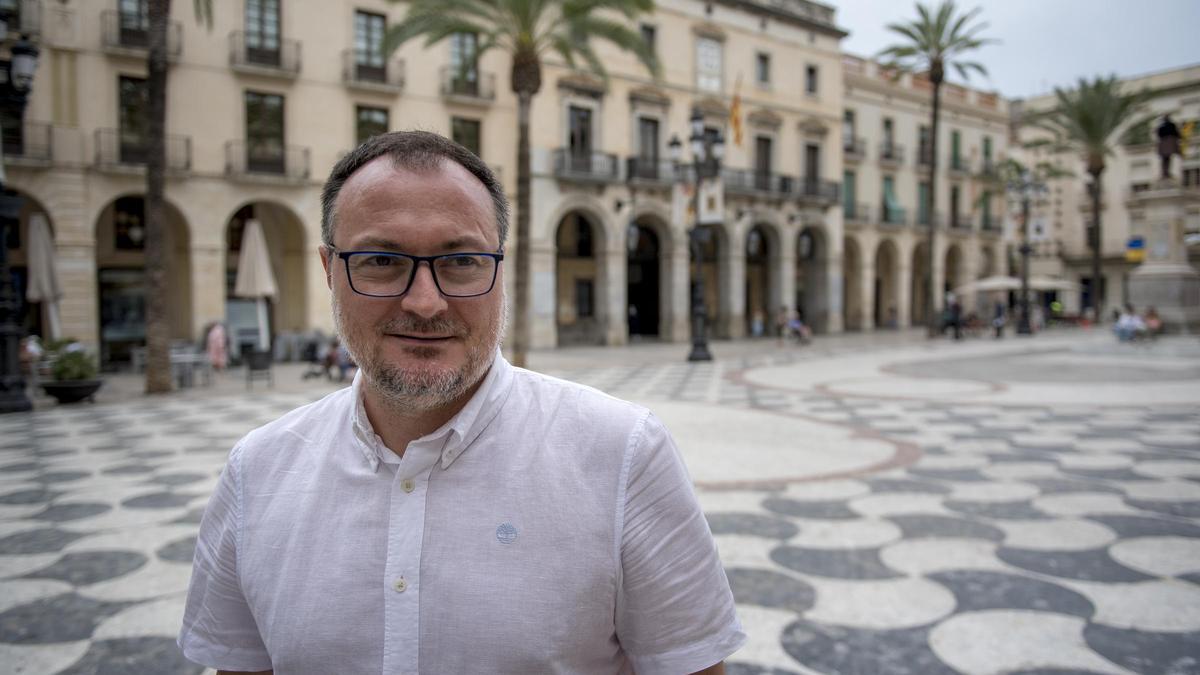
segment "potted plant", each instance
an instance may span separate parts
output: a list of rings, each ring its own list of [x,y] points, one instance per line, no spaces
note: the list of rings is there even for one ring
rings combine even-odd
[[[73,348],[67,347],[54,354],[51,365],[51,381],[42,384],[44,391],[55,398],[61,404],[78,402],[86,399],[95,401],[93,396],[103,383],[98,377],[98,368],[94,358],[81,348]]]

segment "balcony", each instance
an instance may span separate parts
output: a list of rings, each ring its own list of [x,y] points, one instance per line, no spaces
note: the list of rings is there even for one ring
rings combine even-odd
[[[982,215],[980,231],[986,234],[999,235],[1001,234],[1001,224],[994,219],[991,213],[985,211]]]
[[[53,158],[52,145],[52,129],[50,123],[24,122],[21,126],[3,129],[3,159],[11,166],[42,167],[50,166]]]
[[[389,94],[397,94],[403,90],[405,83],[405,62],[401,59],[383,60],[372,55],[364,54],[352,49],[342,51],[343,71],[343,81],[347,87],[355,88]]]
[[[880,222],[885,225],[902,226],[907,223],[907,218],[906,209],[899,207],[888,207],[887,204],[881,204],[880,218]]]
[[[104,50],[113,55],[134,57],[144,59],[149,49],[149,19],[144,15],[125,13],[115,10],[108,10],[101,13],[102,29],[102,45]],[[181,53],[182,38],[181,23],[174,21],[168,23],[167,36],[167,58],[172,61],[178,59]]]
[[[884,142],[879,145],[879,161],[881,165],[898,166],[904,162],[904,148],[901,144]]]
[[[15,2],[9,1],[0,4],[7,6],[11,14],[8,23],[8,32],[11,40],[24,35],[36,41],[41,32],[42,18],[42,4],[40,0],[19,0]]]
[[[999,165],[993,160],[985,157],[981,164],[980,177],[985,180],[995,180],[999,178]]]
[[[870,221],[869,205],[865,203],[847,203],[843,205],[843,218],[846,223],[857,224],[864,224]]]
[[[919,210],[916,219],[916,224],[920,226],[929,226],[931,218],[929,212],[921,213]],[[932,221],[936,227],[940,228],[944,225],[945,221],[942,212],[934,212],[932,215]]]
[[[230,34],[230,64],[233,70],[241,73],[291,79],[296,79],[301,68],[301,47],[299,41],[279,38],[265,39],[264,37],[239,31],[235,31]]]
[[[241,140],[227,142],[225,148],[225,175],[231,178],[249,180],[258,180],[275,183],[303,183],[310,178],[310,148],[295,146],[287,146],[271,141],[261,141],[253,142]]]
[[[95,133],[95,165],[99,170],[123,173],[143,173],[149,154],[148,140],[140,135],[113,129],[97,129]],[[166,162],[166,171],[171,174],[184,174],[190,172],[192,161],[191,139],[187,136],[167,134],[165,138]]]
[[[932,152],[930,147],[923,145],[919,147],[917,158],[917,166],[921,168],[927,169],[932,166],[933,158]]]
[[[826,181],[813,178],[803,178],[795,183],[795,194],[802,201],[812,202],[821,205],[829,205],[838,201],[840,193],[840,184],[832,181]]]
[[[844,160],[848,162],[859,162],[865,159],[866,152],[865,147],[865,141],[861,137],[843,138],[843,146]]]
[[[560,180],[585,183],[610,183],[619,181],[618,159],[614,154],[573,150],[568,148],[559,148],[554,150],[554,174]]]
[[[967,230],[971,229],[972,221],[969,214],[961,213],[951,213],[950,220],[950,229],[955,230]]]
[[[476,69],[464,71],[460,69],[446,66],[440,70],[441,96],[449,102],[463,103],[473,105],[489,105],[495,100],[495,74],[480,72]]]
[[[626,177],[633,184],[668,186],[678,178],[673,162],[640,157],[627,157],[626,162]]]
[[[793,195],[795,191],[795,178],[775,173],[750,169],[723,168],[721,172],[725,190],[729,194],[781,198]]]
[[[965,157],[959,156],[951,156],[948,168],[948,172],[962,176],[969,175],[970,171],[970,163]]]

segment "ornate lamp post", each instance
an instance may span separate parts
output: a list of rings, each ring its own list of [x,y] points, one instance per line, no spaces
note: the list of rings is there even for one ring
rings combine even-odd
[[[1021,255],[1021,285],[1019,303],[1019,316],[1016,334],[1031,335],[1033,331],[1030,321],[1029,286],[1029,260],[1032,249],[1029,236],[1031,203],[1032,197],[1044,195],[1046,188],[1045,184],[1035,178],[1030,170],[1024,170],[1008,184],[1009,192],[1020,195],[1021,209],[1021,242],[1018,250]]]
[[[691,301],[691,322],[692,346],[687,358],[688,362],[713,360],[708,348],[706,331],[707,325],[707,311],[705,299],[702,260],[700,209],[700,189],[703,179],[719,177],[721,161],[724,153],[724,139],[718,134],[711,139],[706,136],[703,115],[697,108],[693,108],[690,120],[690,132],[689,140],[694,181],[693,186],[693,210],[695,219],[689,237],[692,262]],[[682,142],[674,135],[669,143],[670,156],[676,168],[676,175],[682,175]]]
[[[25,392],[25,382],[20,370],[19,357],[19,344],[22,330],[16,323],[19,300],[13,287],[8,257],[9,224],[16,221],[20,206],[18,201],[5,198],[0,195],[0,413],[27,411],[33,407]],[[23,37],[11,47],[11,59],[6,82],[0,82],[0,104],[21,120],[23,116],[39,55],[38,48]],[[13,17],[9,10],[0,10],[0,39],[7,35],[9,20]],[[3,169],[3,152],[0,146],[0,193],[7,179]]]

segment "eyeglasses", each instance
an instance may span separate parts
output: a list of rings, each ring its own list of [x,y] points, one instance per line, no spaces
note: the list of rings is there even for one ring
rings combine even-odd
[[[459,298],[480,296],[489,293],[494,286],[500,261],[505,257],[499,253],[455,253],[431,256],[416,256],[400,253],[373,251],[337,251],[336,255],[344,261],[351,290],[361,295],[373,297],[395,297],[405,295],[412,285],[421,261],[428,264],[436,287],[443,296]]]

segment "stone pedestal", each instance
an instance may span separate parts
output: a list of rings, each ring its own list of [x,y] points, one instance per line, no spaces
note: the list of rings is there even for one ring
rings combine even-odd
[[[1185,215],[1187,207],[1200,203],[1200,195],[1193,189],[1182,189],[1174,179],[1161,180],[1150,190],[1134,194],[1128,202],[1130,212],[1142,215],[1133,224],[1133,231],[1143,237],[1145,257],[1142,263],[1129,275],[1128,288],[1130,301],[1140,314],[1150,307],[1156,308],[1167,332],[1200,333],[1200,275],[1188,262],[1184,234]]]

